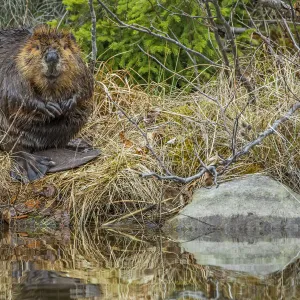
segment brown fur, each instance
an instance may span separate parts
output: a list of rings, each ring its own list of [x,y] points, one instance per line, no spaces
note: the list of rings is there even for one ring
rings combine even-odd
[[[17,67],[25,78],[37,89],[42,96],[53,99],[66,95],[66,91],[71,91],[77,88],[78,90],[77,81],[84,71],[84,73],[88,72],[82,63],[80,50],[74,39],[70,33],[65,31],[58,31],[45,26],[42,26],[35,29],[33,34],[22,47],[16,58]],[[41,55],[45,49],[50,46],[56,48],[60,52],[62,63],[62,73],[58,81],[54,83],[50,83],[45,77],[41,76]]]
[[[64,147],[78,132],[86,122],[91,108],[91,100],[93,92],[93,78],[81,57],[80,49],[71,33],[50,28],[46,26],[39,26],[32,31],[24,29],[0,30],[0,127],[1,131],[0,136],[1,148],[7,151],[14,148],[29,151],[33,151],[55,147]],[[47,77],[47,64],[44,59],[45,53],[50,49],[55,49],[59,56],[59,62],[56,67],[60,75],[54,78]],[[61,108],[63,114],[51,117],[38,108],[53,102]],[[76,98],[76,105],[68,109],[68,104],[71,98]]]

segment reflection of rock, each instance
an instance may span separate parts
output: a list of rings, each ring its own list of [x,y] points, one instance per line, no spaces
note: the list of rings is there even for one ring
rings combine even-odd
[[[100,290],[98,285],[90,284],[84,284],[80,279],[74,278],[64,277],[58,273],[53,271],[39,270],[35,270],[26,272],[21,284],[15,284],[13,287],[13,292],[17,295],[16,299],[29,300],[41,299],[45,300],[49,299],[79,299],[91,297],[96,297],[100,296]]]
[[[300,230],[300,195],[295,193],[285,186],[266,176],[258,175],[252,175],[244,178],[221,184],[219,188],[205,189],[200,189],[195,192],[192,203],[188,205],[176,216],[167,222],[164,230],[177,240],[183,242],[184,249],[194,254],[199,264],[212,265],[219,265],[232,270],[246,271],[253,274],[266,274],[281,269],[300,251],[299,244]]]
[[[229,270],[241,271],[256,275],[265,275],[282,269],[295,258],[300,250],[300,239],[287,238],[289,239],[284,239],[269,241],[262,241],[252,244],[245,242],[234,242],[230,240],[219,242],[214,242],[202,240],[201,239],[183,243],[182,245],[184,250],[194,254],[194,256],[198,264],[205,265],[214,265],[222,267]]]

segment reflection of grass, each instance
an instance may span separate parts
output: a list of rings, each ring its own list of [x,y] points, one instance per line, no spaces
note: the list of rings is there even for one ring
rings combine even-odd
[[[82,132],[82,137],[89,140],[102,150],[102,156],[95,161],[78,169],[50,175],[34,185],[11,184],[8,174],[8,163],[7,156],[1,156],[1,183],[9,191],[10,197],[18,195],[18,200],[34,197],[34,190],[48,184],[54,185],[59,191],[61,202],[72,213],[74,222],[78,224],[86,224],[89,219],[103,223],[125,216],[129,217],[135,212],[140,212],[131,217],[139,222],[158,221],[160,216],[167,217],[169,212],[175,213],[187,200],[178,195],[180,191],[176,184],[168,184],[152,179],[142,179],[140,173],[152,170],[163,174],[162,169],[146,147],[145,141],[138,130],[120,111],[120,107],[147,133],[151,146],[170,171],[180,176],[188,176],[196,173],[200,166],[198,156],[207,164],[212,163],[218,154],[226,158],[231,152],[231,138],[234,125],[234,119],[247,103],[248,98],[244,89],[235,84],[229,84],[222,74],[204,86],[202,90],[218,99],[225,112],[220,113],[220,106],[197,93],[187,95],[183,92],[171,95],[157,94],[159,88],[155,85],[156,96],[147,93],[140,87],[132,84],[128,74],[124,72],[113,73],[101,67],[98,72],[93,114]],[[236,143],[238,149],[257,136],[275,120],[283,116],[296,101],[294,95],[300,95],[300,86],[295,78],[296,72],[292,65],[287,63],[285,69],[280,69],[271,58],[265,57],[263,69],[259,64],[253,66],[252,79],[257,85],[257,104],[247,108],[242,115],[238,129]],[[287,122],[280,126],[278,132],[268,138],[228,170],[222,179],[227,179],[245,174],[264,171],[287,183],[292,187],[299,190],[299,118],[297,114]],[[193,187],[202,184],[201,180],[183,189],[184,195],[189,195]],[[117,107],[107,98],[103,90],[103,84],[107,87]],[[163,199],[171,199],[161,206],[157,205]]]
[[[300,261],[294,260],[282,272],[276,272],[265,277],[257,277],[241,272],[227,270],[219,267],[198,265],[192,253],[182,252],[178,244],[172,242],[157,233],[119,231],[115,230],[93,232],[87,231],[76,234],[75,243],[78,253],[88,261],[101,266],[102,272],[91,272],[95,274],[105,274],[109,280],[99,279],[102,284],[103,290],[107,290],[106,299],[137,299],[138,295],[142,299],[175,299],[170,295],[182,295],[182,299],[188,299],[188,294],[182,291],[190,291],[191,299],[197,299],[191,295],[202,295],[209,299],[213,299],[219,297],[223,299],[291,299],[300,296],[299,286],[295,282]]]
[[[81,279],[84,283],[99,284],[103,294],[102,299],[118,299],[122,300],[137,299],[174,299],[175,295],[182,299],[189,299],[187,295],[204,295],[209,299],[215,299],[217,294],[223,299],[293,299],[292,296],[299,298],[300,292],[296,282],[299,261],[292,262],[281,272],[276,272],[265,277],[258,277],[250,276],[246,273],[226,270],[219,267],[198,265],[193,255],[182,251],[178,244],[172,242],[155,232],[121,231],[116,229],[106,231],[89,229],[84,231],[81,230],[73,234],[70,240],[65,239],[57,232],[52,235],[48,234],[42,234],[38,237],[16,237],[16,234],[9,234],[2,239],[0,245],[1,258],[7,261],[1,265],[1,271],[9,280],[2,280],[2,291],[9,293],[12,283],[21,282],[26,276],[26,270],[20,278],[11,279],[8,270],[22,270],[24,261],[28,262],[28,269],[32,267],[37,270],[50,270],[61,272],[62,276]],[[35,261],[34,265],[29,262]]]

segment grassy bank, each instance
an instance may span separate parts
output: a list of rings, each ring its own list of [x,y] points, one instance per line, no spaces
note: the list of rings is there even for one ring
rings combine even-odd
[[[9,176],[9,157],[5,154],[0,155],[2,202],[11,201],[15,204],[23,201],[37,199],[64,208],[70,212],[75,223],[84,224],[90,220],[102,223],[125,220],[130,216],[139,222],[157,222],[175,213],[189,200],[194,188],[205,185],[204,177],[186,185],[149,178],[142,178],[140,174],[153,171],[164,175],[164,170],[148,148],[142,132],[146,134],[151,148],[171,173],[182,176],[189,176],[197,173],[201,166],[200,159],[207,165],[215,163],[218,156],[226,158],[231,155],[232,134],[236,118],[241,113],[236,132],[236,149],[240,149],[255,138],[275,121],[285,115],[292,105],[298,101],[300,90],[297,65],[292,62],[297,58],[287,57],[280,65],[274,57],[262,57],[247,68],[247,74],[255,85],[257,99],[255,104],[247,105],[248,95],[245,89],[233,80],[228,80],[222,72],[200,88],[207,94],[219,100],[215,102],[197,92],[189,92],[166,89],[165,85],[149,84],[145,86],[133,84],[128,72],[111,72],[103,65],[96,74],[96,88],[93,114],[80,135],[91,142],[94,146],[102,150],[102,155],[95,161],[77,169],[49,175],[37,182],[27,185],[12,182]],[[218,178],[219,182],[249,173],[262,172],[270,175],[287,184],[295,190],[300,192],[300,153],[300,120],[297,111],[288,121],[280,125],[276,133],[266,138],[263,142],[233,164]],[[49,187],[52,193],[44,193]],[[110,97],[106,96],[105,89],[109,92]]]

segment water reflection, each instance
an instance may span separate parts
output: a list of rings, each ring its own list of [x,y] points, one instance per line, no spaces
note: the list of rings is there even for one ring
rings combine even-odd
[[[0,300],[22,299],[104,299],[111,300],[115,299],[126,300],[138,299],[153,300],[166,299],[170,300],[197,299],[300,299],[299,266],[300,260],[296,257],[280,269],[262,275],[253,273],[229,269],[228,266],[211,265],[200,264],[199,258],[207,255],[207,244],[203,243],[203,252],[201,256],[201,241],[197,245],[197,249],[186,243],[181,245],[173,242],[158,232],[124,231],[113,229],[104,231],[92,229],[82,232],[56,231],[46,231],[37,233],[4,231],[0,234]],[[217,256],[225,255],[228,260],[228,253],[223,253],[220,246],[213,254]],[[280,252],[281,259],[285,254]],[[229,251],[225,247],[223,252]],[[296,243],[293,239],[293,248]]]
[[[12,290],[13,295],[15,296],[14,299],[26,300],[35,299],[47,300],[62,299],[79,299],[93,297],[100,297],[100,289],[98,285],[91,284],[87,284],[83,283],[80,279],[76,278],[71,278],[63,276],[57,272],[53,271],[43,270],[30,270],[30,266],[29,268],[24,270],[24,274],[21,278],[21,282],[13,285]],[[19,273],[20,268],[18,268],[18,273]]]

